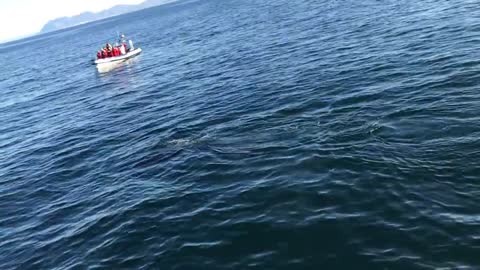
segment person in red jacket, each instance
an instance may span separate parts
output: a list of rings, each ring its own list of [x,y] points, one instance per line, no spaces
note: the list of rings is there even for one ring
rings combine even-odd
[[[113,46],[109,43],[107,41],[106,45],[106,49],[108,57],[112,57],[113,55]]]
[[[114,47],[113,50],[114,55],[115,57],[120,55],[119,50],[119,48],[118,47]]]
[[[105,48],[101,50],[103,51],[101,52],[102,54],[102,58],[107,58],[108,56],[106,49]]]
[[[102,58],[102,54],[101,51],[98,51],[97,54],[97,59],[101,59]]]

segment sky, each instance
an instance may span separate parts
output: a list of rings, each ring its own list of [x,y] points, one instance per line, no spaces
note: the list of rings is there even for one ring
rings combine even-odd
[[[76,15],[82,12],[87,11],[97,12],[111,7],[118,4],[139,4],[145,0],[0,0],[0,41],[6,41],[34,34],[40,31],[44,24],[51,20],[59,17]]]

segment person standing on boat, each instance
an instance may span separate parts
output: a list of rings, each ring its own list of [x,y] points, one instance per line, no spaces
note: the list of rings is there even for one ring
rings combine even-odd
[[[124,34],[121,34],[119,38],[119,43],[121,44],[126,43],[126,38]]]
[[[127,42],[126,38],[124,34],[121,34],[119,40],[121,53],[122,55],[127,53],[129,51],[127,46]]]

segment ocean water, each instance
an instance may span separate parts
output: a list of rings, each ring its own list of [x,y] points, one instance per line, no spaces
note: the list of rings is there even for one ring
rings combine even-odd
[[[480,18],[480,2],[469,0],[394,0],[337,1],[331,0],[202,0],[182,1],[0,46],[0,269],[480,269]],[[117,32],[125,32],[144,52],[140,57],[101,73],[90,63],[96,52],[107,40],[114,41]]]

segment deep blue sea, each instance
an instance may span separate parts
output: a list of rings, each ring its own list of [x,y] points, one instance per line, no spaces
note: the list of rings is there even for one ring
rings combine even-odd
[[[0,269],[383,269],[480,269],[480,1],[468,0],[363,0],[274,0],[198,0],[173,3],[7,44],[0,45]],[[98,71],[90,62],[104,42],[116,40],[117,32],[123,32],[144,50],[141,56],[105,72]]]

